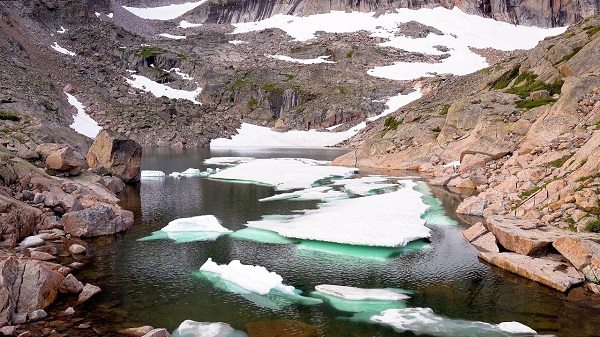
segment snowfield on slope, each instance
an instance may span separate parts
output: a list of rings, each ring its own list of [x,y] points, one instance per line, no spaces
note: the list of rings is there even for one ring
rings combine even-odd
[[[133,79],[125,78],[128,84],[133,87],[152,94],[156,97],[160,97],[164,96],[169,98],[178,99],[183,99],[191,101],[192,103],[201,105],[201,102],[197,101],[197,96],[201,94],[202,88],[198,87],[196,90],[190,91],[175,89],[163,84],[154,81],[146,77],[139,75],[132,74]]]
[[[95,120],[85,113],[85,108],[83,104],[74,96],[68,93],[65,93],[67,97],[69,104],[76,108],[77,114],[73,118],[74,120],[70,127],[77,132],[88,137],[93,139],[102,129]]]
[[[139,17],[144,19],[159,20],[171,20],[181,16],[186,13],[206,2],[208,0],[200,0],[202,1],[184,3],[180,4],[173,4],[165,6],[143,8],[135,7],[122,6],[122,8]]]

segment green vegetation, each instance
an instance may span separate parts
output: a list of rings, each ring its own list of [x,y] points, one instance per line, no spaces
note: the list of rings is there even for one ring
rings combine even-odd
[[[285,82],[289,82],[293,81],[296,77],[295,75],[291,74],[284,73],[280,73],[280,75],[285,77]]]
[[[2,111],[0,111],[0,120],[6,120],[15,121],[19,121],[20,119],[21,118],[17,115],[13,113]]]
[[[586,227],[587,230],[594,233],[600,233],[600,220],[596,220],[588,224]]]
[[[569,227],[568,227],[570,231],[576,232],[577,229],[575,220],[571,217],[570,217],[565,220]]]
[[[397,121],[395,117],[389,116],[391,117],[387,117],[384,122],[385,130],[386,131],[392,130],[396,130],[397,128],[402,122],[398,120]]]
[[[238,76],[233,80],[229,86],[229,90],[232,91],[237,91],[244,87],[245,86],[251,84],[251,80],[250,82],[249,77],[247,74],[243,74]]]
[[[349,58],[351,58],[353,55],[355,51],[356,50],[352,49],[350,50],[346,53],[346,57]]]
[[[532,100],[526,99],[520,100],[516,102],[516,107],[522,109],[527,109],[527,110],[541,106],[549,104],[556,102],[556,100],[554,99],[548,98],[550,99]]]
[[[158,47],[145,47],[135,54],[136,57],[142,58],[146,58],[162,54],[164,51],[162,48]]]
[[[572,49],[574,50],[570,53],[566,55],[560,60],[557,62],[553,64],[555,66],[561,63],[565,62],[569,60],[579,52],[582,48],[583,47],[578,47],[574,49]]]
[[[262,86],[262,90],[267,93],[272,94],[282,94],[284,91],[284,89],[273,83],[267,83]]]
[[[600,130],[600,121],[596,123],[595,126],[595,130]]]
[[[551,161],[546,164],[547,167],[551,167],[558,168],[562,167],[565,163],[565,162],[569,160],[572,156],[571,154],[567,155],[566,155],[558,159]]]
[[[58,171],[51,169],[46,169],[45,171],[47,175],[52,176],[56,176],[58,175]]]
[[[248,101],[247,105],[250,110],[256,110],[254,109],[258,108],[258,101],[253,97]]]
[[[562,86],[564,82],[561,80],[557,80],[551,84],[546,83],[543,81],[537,80],[537,75],[530,72],[525,73],[521,74],[516,78],[513,86],[504,92],[517,95],[523,99],[527,98],[530,94],[532,92],[540,90],[546,90],[552,95],[556,94],[560,94]]]
[[[501,89],[505,89],[518,75],[519,71],[518,67],[514,67],[500,76],[494,83],[491,84],[492,88],[497,90]]]
[[[431,129],[432,132],[437,133],[441,132],[441,128],[438,126],[435,127]]]
[[[445,104],[445,106],[444,104],[440,113],[440,115],[445,116],[448,114],[450,106],[452,105],[449,104]]]
[[[600,25],[596,26],[589,26],[585,28],[584,27],[584,31],[586,31],[589,37],[593,36],[595,34],[600,31]]]

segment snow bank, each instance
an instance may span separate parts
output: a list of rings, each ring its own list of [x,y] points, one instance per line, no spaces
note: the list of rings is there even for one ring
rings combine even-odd
[[[181,20],[178,26],[180,28],[186,29],[187,28],[193,28],[202,26],[203,24],[192,23],[185,20]]]
[[[231,139],[223,138],[213,139],[210,144],[211,148],[220,147],[272,147],[295,148],[303,148],[332,146],[352,137],[365,127],[365,123],[360,124],[360,126],[343,132],[320,132],[315,130],[303,131],[297,131],[277,132],[266,127],[258,126],[247,123],[242,123],[241,128],[237,130],[237,134],[233,135]]]
[[[161,178],[166,176],[166,174],[164,172],[155,170],[142,170],[141,173],[141,177],[142,179],[147,178]]]
[[[371,316],[370,321],[384,325],[390,326],[397,332],[403,332],[410,331],[417,335],[423,334],[440,337],[469,336],[482,336],[486,334],[497,334],[505,336],[507,332],[509,335],[528,335],[537,334],[534,330],[518,322],[507,322],[494,325],[485,322],[456,320],[447,318],[437,315],[429,308],[406,308],[402,309],[391,309],[383,311],[380,315]]]
[[[367,118],[367,120],[372,121],[379,119],[388,115],[396,111],[402,107],[422,97],[422,93],[420,89],[416,87],[416,90],[408,94],[404,95],[401,93],[388,99],[385,103],[387,107],[381,114],[371,117]]]
[[[326,59],[330,58],[330,56],[320,56],[316,58],[310,59],[298,59],[283,55],[266,55],[267,57],[279,60],[293,63],[306,64],[310,64],[331,63],[337,63]]]
[[[395,301],[405,300],[411,297],[393,289],[368,289],[345,286],[333,285],[326,285],[318,285],[314,288],[321,293],[328,295],[342,298],[348,300],[358,301],[363,300]]]
[[[53,45],[51,45],[51,48],[60,53],[63,54],[70,56],[76,56],[76,53],[70,51],[65,48],[62,47],[56,42],[55,41]]]
[[[174,35],[167,33],[160,33],[159,36],[171,39],[178,40],[186,39],[186,36],[180,35]]]
[[[222,279],[235,284],[245,289],[262,295],[266,295],[273,290],[277,290],[283,293],[294,294],[295,287],[283,284],[283,278],[279,275],[273,272],[269,272],[266,268],[259,266],[247,265],[241,264],[239,260],[234,260],[226,265],[219,265],[210,258],[201,266],[200,271],[212,273],[218,275]]]
[[[76,108],[77,114],[73,118],[74,120],[70,127],[77,132],[88,137],[93,139],[102,129],[95,120],[85,113],[85,108],[81,102],[74,96],[68,93],[65,93],[67,97],[69,104]]]
[[[198,322],[190,320],[186,320],[179,325],[179,327],[170,335],[173,337],[248,337],[244,332],[233,329],[229,324],[218,322]]]
[[[274,186],[276,190],[282,190],[304,189],[310,187],[319,180],[332,177],[341,177],[351,175],[358,170],[354,168],[331,166],[326,162],[307,159],[293,158],[277,158],[275,159],[256,159],[221,171],[211,176],[211,178],[238,181],[244,181],[255,182]]]
[[[232,41],[227,41],[231,44],[236,45],[247,44],[250,42],[239,40],[230,40]]]
[[[260,199],[258,200],[262,202],[282,200],[296,200],[300,201],[309,200],[319,200],[324,201],[343,198],[347,198],[347,194],[343,192],[334,190],[332,187],[324,186],[319,186],[317,187],[304,189],[297,191],[286,193],[277,194],[270,197]]]
[[[422,194],[412,188],[416,185],[410,181],[403,181],[403,187],[394,192],[357,198],[331,201],[314,210],[308,210],[302,215],[292,216],[288,219],[279,221],[270,219],[248,222],[245,226],[273,231],[285,237],[300,239],[322,241],[354,245],[389,247],[403,247],[410,241],[430,237],[430,232],[421,216],[429,208],[421,199]]]
[[[171,69],[167,71],[172,72],[181,77],[181,79],[191,81],[195,79],[188,74],[182,72],[180,68],[171,68]]]
[[[62,26],[61,25],[59,30],[57,30],[57,33],[62,34],[66,33],[67,29],[66,29]]]
[[[195,104],[200,104],[202,103],[196,100],[197,96],[201,93],[202,89],[198,87],[196,90],[190,91],[175,89],[163,84],[158,83],[150,79],[143,76],[139,75],[132,74],[133,79],[126,78],[127,83],[133,87],[144,91],[152,94],[156,97],[160,97],[165,96],[169,98],[176,99],[183,99],[188,100]]]
[[[142,8],[123,6],[122,7],[126,10],[139,17],[144,19],[161,20],[171,20],[183,15],[188,12],[206,2],[208,0],[200,0],[202,1],[184,3],[182,4],[173,4],[166,6],[154,7]]]

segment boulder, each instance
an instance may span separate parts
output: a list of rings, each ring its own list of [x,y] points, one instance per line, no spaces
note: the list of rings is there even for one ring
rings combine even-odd
[[[481,222],[478,222],[462,232],[467,241],[471,242],[485,234],[489,232],[483,225]]]
[[[513,253],[497,253],[481,252],[478,257],[491,264],[526,278],[543,284],[561,292],[565,292],[572,287],[583,283],[585,280],[584,276],[572,266],[566,263],[547,258],[536,258]]]
[[[48,261],[56,259],[56,257],[46,252],[40,251],[31,251],[30,253],[30,257],[33,259],[44,261]]]
[[[457,208],[456,211],[457,214],[471,215],[474,216],[483,216],[483,212],[486,204],[485,200],[482,199],[477,196],[471,196],[462,201]]]
[[[530,97],[529,95],[530,100],[538,100],[549,99],[550,97],[550,92],[547,90],[538,90],[530,93]]]
[[[593,190],[589,189],[585,189],[575,193],[574,196],[576,205],[578,208],[587,212],[593,211],[599,209],[599,198],[597,194]]]
[[[102,183],[107,189],[116,194],[120,193],[122,191],[125,189],[125,183],[120,178],[116,177],[109,176],[106,176],[102,177]]]
[[[472,169],[485,167],[486,162],[490,161],[492,159],[488,156],[483,154],[465,154],[462,159],[459,169],[461,173],[470,171]]]
[[[91,237],[96,236],[109,235],[126,230],[134,223],[134,216],[131,211],[123,210],[119,207],[105,204],[99,204],[92,207],[79,211],[67,213],[63,215],[64,228],[67,233],[77,237]]]
[[[73,244],[69,247],[69,251],[73,254],[82,254],[86,252],[86,247],[83,246],[79,244]]]
[[[471,242],[479,251],[497,253],[499,252],[499,248],[495,237],[491,232],[489,232],[476,239]]]
[[[170,333],[167,330],[163,328],[158,328],[160,329],[154,329],[143,335],[142,337],[171,337]]]
[[[579,270],[583,272],[587,279],[592,282],[600,282],[600,244],[589,240],[578,238],[565,237],[556,240],[553,245],[557,251],[561,254]]]
[[[41,309],[36,309],[38,310],[35,310],[28,315],[28,321],[31,322],[35,322],[43,319],[47,317],[47,314],[45,310]]]
[[[500,216],[487,216],[484,220],[485,226],[496,238],[500,245],[510,251],[518,253],[522,255],[535,256],[545,255],[555,239],[559,238],[559,234],[548,230],[542,230],[539,224],[534,220],[521,220],[514,218],[508,218]]]
[[[84,287],[83,283],[79,281],[76,277],[71,274],[68,274],[64,279],[60,285],[58,290],[62,293],[69,293],[76,294],[80,293],[83,289]]]
[[[80,294],[79,295],[77,302],[78,305],[83,303],[90,299],[93,296],[102,291],[102,290],[98,287],[89,283],[87,283],[83,288]]]
[[[155,329],[153,327],[149,326],[142,326],[140,327],[135,327],[122,329],[118,331],[121,334],[134,337],[141,337]]]
[[[126,183],[140,181],[141,170],[142,147],[136,142],[116,132],[103,129],[96,137],[87,155],[87,160],[89,167],[95,170],[105,170],[120,178]]]
[[[51,153],[46,157],[45,161],[46,167],[61,172],[68,172],[72,175],[76,175],[80,173],[82,168],[85,164],[85,158],[80,154],[70,147],[67,146]]]
[[[27,315],[39,309],[44,309],[54,302],[58,294],[58,289],[64,278],[61,274],[56,271],[59,265],[28,259],[18,259],[13,256],[10,256],[0,261],[0,326],[11,324],[23,324]]]
[[[44,161],[45,161],[47,157],[51,154],[64,148],[68,146],[64,144],[52,143],[44,143],[39,145],[35,148],[35,152],[39,155],[43,162]]]
[[[35,208],[13,198],[0,194],[0,247],[7,248],[11,248],[16,246],[17,242],[26,237],[31,235],[36,226],[43,224],[45,221],[43,214],[39,209]]]

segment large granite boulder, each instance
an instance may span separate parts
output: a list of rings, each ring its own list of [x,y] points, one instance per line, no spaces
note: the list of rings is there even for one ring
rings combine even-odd
[[[92,207],[79,211],[66,213],[62,218],[64,225],[64,230],[71,235],[78,237],[92,237],[96,236],[109,235],[126,230],[134,223],[134,214],[130,211],[124,210],[119,207],[106,204],[99,204]]]
[[[486,216],[484,224],[486,227],[496,238],[499,244],[508,250],[522,255],[535,256],[545,255],[552,244],[560,235],[553,231],[546,228],[536,221],[528,220],[522,220],[515,218],[510,218],[499,216]]]
[[[588,280],[596,283],[600,282],[600,244],[589,240],[577,238],[564,237],[555,241],[553,245],[556,249],[561,254],[579,270],[583,272]]]
[[[40,210],[15,199],[4,195],[0,193],[0,248],[10,248],[15,247],[20,240],[32,234],[37,225],[45,223],[45,218]]]
[[[500,253],[480,252],[479,257],[491,264],[521,276],[548,286],[561,292],[565,292],[572,287],[583,283],[586,280],[582,273],[569,264],[561,261],[549,258],[537,258],[511,253]]]
[[[80,173],[82,168],[85,164],[85,158],[81,154],[77,152],[71,147],[66,146],[53,152],[46,157],[45,161],[46,167],[57,171],[64,172],[68,172],[72,175],[76,175]]]
[[[12,256],[0,258],[0,326],[22,322],[28,319],[28,315],[39,309],[44,309],[54,302],[59,292],[59,287],[65,278],[57,271],[60,265],[28,259],[18,259]]]
[[[90,168],[99,171],[104,170],[120,178],[125,182],[134,182],[139,181],[141,173],[142,147],[136,142],[116,132],[107,130],[102,130],[96,137],[87,155],[87,161]]]

